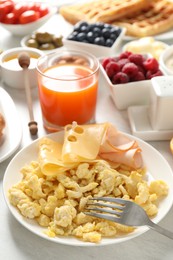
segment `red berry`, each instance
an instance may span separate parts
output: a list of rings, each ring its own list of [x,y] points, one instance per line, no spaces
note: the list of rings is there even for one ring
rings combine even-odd
[[[143,63],[143,56],[140,54],[131,54],[128,58],[130,62],[132,62],[136,64],[137,65],[142,65]]]
[[[153,72],[153,73],[158,71],[159,67],[159,65],[158,61],[154,58],[148,58],[147,60],[143,62],[143,64],[146,70],[149,70]]]
[[[145,75],[140,71],[138,71],[136,75],[133,77],[133,81],[138,81],[145,80]]]
[[[157,76],[161,76],[164,74],[159,70],[156,71],[158,72],[153,73],[153,71],[148,70],[146,74],[146,79],[150,79]]]
[[[106,72],[109,78],[112,78],[116,73],[120,71],[120,67],[119,67],[118,63],[117,63],[113,61],[109,62],[106,66]]]
[[[126,51],[124,52],[119,55],[119,59],[121,59],[128,58],[132,53],[128,51]]]
[[[112,58],[105,58],[104,60],[103,58],[102,65],[105,70],[107,64],[111,61],[112,61]]]
[[[137,73],[139,71],[137,66],[133,63],[129,62],[130,63],[125,64],[123,68],[122,67],[122,72],[126,74],[131,78],[133,78]]]
[[[113,76],[112,81],[113,84],[115,84],[128,83],[129,82],[129,78],[127,74],[120,72],[117,73],[117,74]]]
[[[129,63],[129,60],[126,58],[122,59],[121,59],[116,63],[118,63],[120,67],[120,71],[122,69],[125,64]]]

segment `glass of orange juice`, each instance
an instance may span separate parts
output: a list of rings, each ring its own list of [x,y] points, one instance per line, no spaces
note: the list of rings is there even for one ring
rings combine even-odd
[[[38,59],[37,68],[38,80],[39,96],[43,120],[43,124],[46,130],[50,132],[54,132],[62,129],[62,127],[75,121],[79,124],[94,123],[98,88],[99,66],[99,62],[96,57],[88,53],[82,51],[64,50],[65,51],[49,53],[43,56]]]

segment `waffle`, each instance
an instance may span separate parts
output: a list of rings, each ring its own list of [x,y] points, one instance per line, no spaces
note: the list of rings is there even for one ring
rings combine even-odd
[[[116,21],[112,22],[113,25],[116,25],[121,26],[126,28],[127,30],[126,34],[130,35],[131,36],[142,37],[156,35],[167,31],[172,28],[173,28],[173,2],[172,2],[165,0],[155,0],[150,3],[148,7],[143,9],[142,10],[135,13],[129,15]]]
[[[59,9],[60,14],[69,22],[72,24],[74,24],[82,20],[94,22],[99,21],[106,22],[106,23],[124,16],[128,13],[137,11],[149,5],[150,0],[96,0],[90,2],[68,6],[64,6]]]

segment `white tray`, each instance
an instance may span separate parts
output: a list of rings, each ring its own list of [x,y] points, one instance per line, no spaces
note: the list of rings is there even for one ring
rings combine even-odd
[[[131,128],[132,132],[133,135],[138,137],[146,141],[166,140],[171,140],[171,139],[173,136],[173,130],[164,130],[156,131],[158,130],[153,130],[151,126],[148,114],[148,106],[132,106],[128,108],[128,115]]]

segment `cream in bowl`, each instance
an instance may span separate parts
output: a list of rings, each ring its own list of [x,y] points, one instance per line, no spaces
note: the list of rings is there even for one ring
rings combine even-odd
[[[168,46],[168,45],[161,41],[158,41],[153,38],[153,37],[144,37],[137,40],[132,41],[124,45],[123,50],[124,51],[129,51],[135,53],[143,54],[148,53],[152,55],[152,56],[158,60],[159,60],[161,54]]]
[[[31,48],[27,48],[19,47],[17,48],[13,48],[5,51],[1,54],[0,59],[1,74],[2,80],[4,83],[10,87],[21,89],[24,88],[24,77],[23,68],[19,65],[18,61],[18,57],[20,53],[25,52],[30,55],[30,63],[28,69],[28,76],[30,87],[36,87],[37,85],[37,81],[36,66],[38,58],[44,54],[39,50]]]

